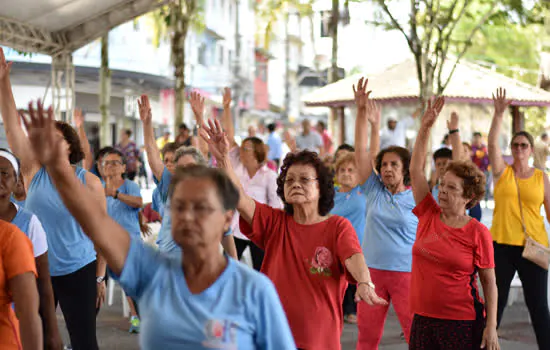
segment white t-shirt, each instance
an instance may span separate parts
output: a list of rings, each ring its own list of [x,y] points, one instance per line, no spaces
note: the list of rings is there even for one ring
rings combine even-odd
[[[319,150],[323,145],[322,137],[317,132],[311,131],[306,135],[302,134],[296,135],[296,145],[298,150],[308,150],[314,152],[319,152]]]
[[[34,214],[27,210],[21,207],[14,203],[17,210],[17,213],[11,223],[16,226],[24,233],[25,233],[30,240],[32,244],[35,258],[43,254],[48,251],[48,246],[47,241],[46,234],[41,223],[38,218]]]

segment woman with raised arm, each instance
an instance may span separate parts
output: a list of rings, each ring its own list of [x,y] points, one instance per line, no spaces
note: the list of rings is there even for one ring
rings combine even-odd
[[[550,349],[550,315],[548,305],[548,267],[544,268],[522,257],[527,235],[533,240],[548,248],[548,238],[543,217],[540,213],[541,206],[544,205],[547,220],[550,220],[550,183],[547,175],[542,171],[529,166],[529,158],[532,154],[534,143],[533,137],[525,131],[516,132],[512,138],[511,145],[513,161],[512,165],[507,165],[502,156],[499,141],[505,111],[512,102],[506,99],[506,90],[499,88],[493,97],[495,111],[489,134],[489,158],[493,173],[495,206],[491,231],[493,237],[497,284],[499,293],[498,304],[498,325],[500,323],[507,301],[512,280],[517,272],[522,283],[525,300],[540,349]]]
[[[439,205],[431,194],[424,170],[425,158],[429,136],[433,125],[444,105],[444,98],[440,97],[433,101],[429,101],[421,123],[414,149],[410,167],[411,184],[416,204],[414,213],[419,219],[416,242],[413,247],[413,256],[411,290],[411,310],[414,314],[410,340],[410,349],[470,350],[484,348],[490,350],[499,349],[496,327],[497,291],[495,279],[492,244],[490,232],[484,225],[465,214],[467,209],[473,206],[483,198],[485,191],[485,176],[471,161],[454,160],[449,163],[441,175],[438,194]],[[480,277],[486,302],[484,306],[477,289],[477,276],[478,272]],[[452,130],[458,130],[455,125]]]
[[[378,297],[374,291],[369,272],[362,255],[357,236],[348,220],[337,216],[328,215],[334,204],[334,190],[332,175],[315,152],[305,151],[288,154],[284,160],[277,182],[277,192],[284,204],[284,210],[272,208],[256,201],[246,193],[233,169],[230,157],[230,141],[217,120],[201,128],[201,136],[208,142],[210,151],[217,161],[219,168],[224,169],[239,189],[240,197],[237,209],[240,215],[240,231],[265,252],[261,270],[273,281],[279,294],[297,345],[301,349],[341,349],[340,340],[343,323],[342,302],[347,280],[358,284],[356,300],[374,304],[386,304],[385,300]]]
[[[405,337],[408,341],[412,319],[409,306],[409,296],[412,249],[416,234],[417,220],[412,212],[414,201],[411,191],[406,187],[409,183],[408,169],[410,157],[408,150],[402,147],[392,146],[382,150],[375,156],[379,141],[380,111],[370,98],[367,89],[368,80],[360,79],[354,90],[357,113],[355,133],[355,153],[359,182],[363,183],[366,196],[366,229],[363,241],[363,253],[371,272],[372,281],[381,297],[392,302],[400,322]],[[377,349],[381,339],[389,305],[371,306],[363,303],[358,305],[357,311],[358,331],[359,329],[357,349]],[[370,151],[367,151],[369,122],[371,126],[370,135]],[[376,171],[372,168],[374,159]]]
[[[29,122],[25,120],[32,146],[38,160],[45,165],[64,202],[105,258],[111,270],[128,294],[138,301],[141,318],[140,344],[142,349],[259,349],[274,350],[295,348],[288,324],[273,284],[264,276],[221,253],[218,247],[223,235],[229,228],[239,196],[238,191],[227,176],[219,170],[197,165],[177,169],[172,180],[169,193],[171,204],[173,237],[184,253],[179,261],[168,257],[148,246],[140,239],[132,238],[128,232],[113,220],[87,187],[82,185],[67,159],[67,152],[57,136],[51,111],[46,115],[40,108],[36,114],[32,109]]]
[[[9,76],[10,65],[6,63],[1,47],[0,50],[0,109],[10,147],[21,163],[21,169],[27,189],[25,208],[36,215],[41,222],[47,235],[49,264],[55,300],[59,302],[68,330],[73,350],[89,349],[93,350],[98,349],[96,335],[96,308],[100,306],[105,296],[105,286],[104,280],[106,266],[100,255],[96,254],[93,243],[85,236],[81,228],[65,207],[44,167],[37,159],[23,130],[12,92]],[[76,165],[84,157],[77,133],[67,122],[55,121],[56,136],[63,140],[64,146],[68,151],[66,160],[73,164],[73,172],[90,190],[90,196],[94,196],[102,207],[106,206],[101,183],[97,177]],[[38,102],[38,112],[43,113],[43,105]],[[29,104],[29,110],[34,113],[33,106]]]
[[[155,179],[157,183],[157,187],[164,206],[163,211],[162,225],[158,237],[157,241],[160,251],[177,257],[181,257],[181,248],[175,241],[172,235],[172,225],[170,203],[168,194],[171,181],[177,167],[184,167],[192,165],[208,165],[202,154],[197,148],[184,146],[177,149],[173,153],[174,157],[171,165],[165,165],[162,159],[155,140],[152,122],[152,114],[149,100],[146,95],[142,95],[138,102],[140,118],[143,124],[145,148],[147,153],[148,160]],[[237,256],[232,234],[229,229],[222,240],[222,246],[229,256],[235,258]],[[192,93],[190,97],[190,102],[194,110],[203,110],[204,106],[200,99],[200,95]],[[168,151],[163,149],[164,156],[166,158]],[[203,108],[197,108],[200,104]],[[202,120],[202,116],[197,117]]]
[[[223,98],[223,107],[222,125],[227,134],[232,147],[229,153],[229,158],[236,174],[246,193],[256,201],[267,205],[273,208],[282,208],[283,206],[281,201],[277,194],[277,173],[266,166],[267,155],[266,146],[262,140],[256,137],[249,137],[243,140],[240,148],[236,142],[234,136],[233,122],[230,109],[231,103],[231,90],[225,87]],[[264,256],[264,252],[244,235],[239,228],[239,214],[236,212],[231,228],[234,236],[238,259],[240,259],[245,249],[249,246],[251,254],[253,266],[255,270],[260,271]]]

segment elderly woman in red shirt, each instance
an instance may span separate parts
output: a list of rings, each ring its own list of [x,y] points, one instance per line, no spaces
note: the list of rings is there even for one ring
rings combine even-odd
[[[485,177],[475,164],[469,161],[452,161],[447,167],[440,180],[439,196],[439,206],[432,195],[424,173],[425,158],[430,131],[444,104],[444,98],[437,98],[433,104],[429,101],[417,138],[410,166],[411,181],[414,198],[417,205],[413,211],[419,219],[416,241],[413,247],[412,278],[411,283],[411,310],[414,314],[410,340],[410,349],[466,350],[485,348],[492,350],[499,349],[496,327],[497,295],[492,238],[488,229],[478,221],[465,214],[466,210],[478,203],[485,193]],[[480,277],[486,302],[486,308],[479,296],[477,285],[477,276],[478,272]],[[451,135],[459,132],[457,125],[450,130]]]
[[[243,189],[231,165],[229,158],[229,142],[218,121],[210,123],[201,130],[201,136],[208,142],[211,153],[216,157],[219,167],[225,170],[239,189],[241,195],[237,208],[240,215],[241,232],[266,252],[261,270],[273,281],[280,297],[298,348],[303,349],[324,349],[337,350],[341,348],[340,339],[343,326],[342,303],[348,280],[357,284],[356,300],[382,305],[387,302],[377,296],[356,234],[350,222],[342,217],[328,215],[334,204],[334,188],[332,174],[322,162],[317,153],[306,151],[287,154],[277,181],[277,192],[284,205],[284,210],[271,208],[252,199]]]

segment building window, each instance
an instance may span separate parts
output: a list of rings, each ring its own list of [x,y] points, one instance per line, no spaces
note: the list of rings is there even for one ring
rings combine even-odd
[[[208,65],[207,64],[207,47],[205,43],[201,43],[198,48],[198,63],[204,66]]]

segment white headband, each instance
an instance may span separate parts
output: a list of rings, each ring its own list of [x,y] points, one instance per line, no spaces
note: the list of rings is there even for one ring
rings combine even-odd
[[[12,165],[17,176],[18,178],[19,174],[19,167],[18,162],[14,155],[6,151],[2,150],[0,150],[0,157],[3,157],[7,159]]]

